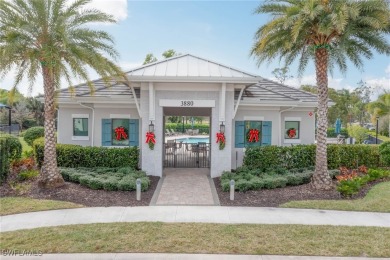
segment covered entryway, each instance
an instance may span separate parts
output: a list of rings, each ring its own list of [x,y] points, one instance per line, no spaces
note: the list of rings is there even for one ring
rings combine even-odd
[[[201,108],[197,107],[193,108],[164,107],[163,111],[164,119],[164,133],[163,158],[163,164],[164,168],[210,168],[211,155],[210,134],[211,108]],[[194,127],[194,117],[199,118],[203,118],[206,126],[208,127]],[[173,118],[175,118],[176,123],[169,123]],[[190,124],[187,122],[188,118],[190,118]]]

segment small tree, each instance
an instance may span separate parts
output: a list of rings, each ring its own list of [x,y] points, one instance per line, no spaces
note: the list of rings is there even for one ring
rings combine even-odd
[[[366,139],[367,135],[368,129],[365,128],[360,126],[361,125],[351,125],[347,127],[348,132],[351,137],[355,138],[356,143],[361,143]]]

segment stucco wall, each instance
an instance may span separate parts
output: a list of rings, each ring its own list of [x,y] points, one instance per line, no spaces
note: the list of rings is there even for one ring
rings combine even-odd
[[[101,146],[102,138],[102,119],[106,118],[110,118],[110,114],[122,114],[129,115],[133,119],[139,119],[138,113],[136,109],[132,108],[127,105],[123,105],[125,108],[110,108],[107,106],[115,106],[115,104],[110,104],[106,105],[98,104],[93,105],[88,103],[88,106],[92,106],[95,110],[94,121],[94,126],[92,126],[92,110],[83,107],[79,105],[71,105],[59,106],[58,115],[57,140],[58,143],[69,144],[76,144],[86,146],[92,146],[92,131],[94,137],[93,146]],[[73,121],[72,114],[89,114],[88,127],[89,140],[85,141],[76,140],[72,140],[73,132]],[[120,106],[117,103],[116,106]]]
[[[315,117],[313,113],[311,117],[308,113],[313,111],[313,108],[302,109],[301,107],[299,111],[287,111],[280,113],[279,111],[284,109],[279,107],[243,107],[239,108],[234,121],[255,120],[256,117],[264,121],[272,121],[272,145],[313,144],[315,140]],[[287,117],[300,118],[300,136],[299,140],[290,141],[284,139],[284,122]],[[245,148],[234,148],[234,140],[235,130],[233,121],[232,154],[231,168],[234,169],[242,165],[245,152]]]

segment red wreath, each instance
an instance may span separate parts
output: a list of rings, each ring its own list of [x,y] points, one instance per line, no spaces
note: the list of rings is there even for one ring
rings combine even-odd
[[[250,129],[248,132],[247,138],[248,142],[259,142],[259,137],[260,131],[257,129]]]
[[[146,135],[146,142],[144,143],[148,143],[150,149],[153,150],[154,148],[154,146],[156,142],[155,138],[155,134],[152,132],[147,132]]]
[[[226,141],[224,133],[220,132],[219,131],[216,135],[217,141],[216,139],[216,143],[219,143],[219,149],[222,150],[224,149],[225,145],[225,141]]]
[[[128,135],[126,129],[122,126],[118,126],[120,127],[115,128],[115,139],[118,141],[126,140],[128,139]]]
[[[287,136],[290,138],[295,138],[297,134],[297,130],[295,128],[291,128],[287,130]]]

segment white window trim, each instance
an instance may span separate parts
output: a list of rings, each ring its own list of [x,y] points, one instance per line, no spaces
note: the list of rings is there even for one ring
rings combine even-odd
[[[88,118],[89,120],[89,114],[72,114],[72,118],[79,118],[83,119],[84,118]]]
[[[72,136],[72,140],[75,141],[89,141],[89,136]]]
[[[301,143],[301,139],[286,139],[283,134],[284,143],[287,144],[299,144]],[[288,122],[292,122],[296,121],[301,122],[302,117],[285,117],[284,123],[286,123],[286,121]],[[299,131],[301,131],[301,123],[299,123]],[[301,137],[301,133],[299,133],[300,138]],[[284,124],[283,128],[286,125]]]
[[[264,121],[264,117],[258,116],[244,116],[244,121]]]
[[[110,119],[131,119],[131,115],[129,114],[110,114]]]
[[[88,136],[74,136],[72,135],[72,141],[89,141],[89,114],[72,114],[72,119],[76,118],[83,119],[88,119]],[[72,132],[73,134],[73,128],[74,126],[72,121],[72,123]]]
[[[287,144],[300,144],[301,142],[301,140],[299,139],[284,139],[284,143]]]
[[[302,121],[302,118],[300,117],[286,117],[285,116],[284,121]]]

